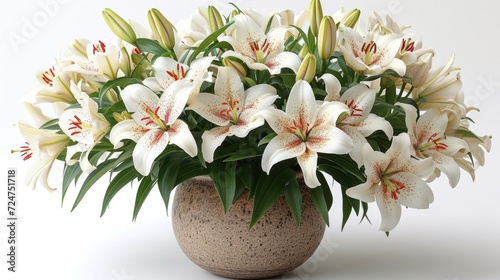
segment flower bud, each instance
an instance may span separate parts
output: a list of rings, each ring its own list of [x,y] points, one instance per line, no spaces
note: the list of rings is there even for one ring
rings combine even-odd
[[[148,20],[153,33],[154,38],[159,42],[161,46],[171,51],[175,45],[174,26],[165,18],[161,12],[154,8],[148,11]]]
[[[296,77],[296,81],[303,80],[308,82],[312,81],[316,73],[316,58],[313,54],[309,53],[305,56],[305,57],[300,66],[297,73]]]
[[[126,111],[122,111],[121,113],[113,112],[112,114],[114,118],[117,122],[120,122],[124,120],[132,119],[131,115]]]
[[[130,25],[122,18],[110,9],[106,8],[102,13],[104,19],[108,26],[113,32],[116,35],[123,40],[129,43],[134,44],[136,40],[136,35],[134,31]]]
[[[214,32],[221,28],[224,24],[221,16],[218,10],[213,6],[208,6],[208,17],[210,28],[211,31]]]
[[[331,16],[325,16],[322,20],[320,25],[318,37],[318,47],[319,57],[323,60],[329,59],[335,49],[336,45],[336,34],[337,30],[335,22]]]
[[[148,59],[144,59],[144,56],[140,54],[132,53],[131,58],[131,60],[133,64],[134,72],[134,76],[144,79],[151,76],[151,71],[153,71],[153,69]]]
[[[121,59],[120,64],[120,68],[122,71],[126,76],[130,75],[132,71],[131,63],[130,59],[131,60],[130,56],[125,47],[122,47],[120,50],[120,55]]]
[[[313,35],[316,36],[318,35],[318,29],[321,21],[323,17],[323,12],[320,0],[312,0],[310,1],[309,10],[309,17],[310,29]]]
[[[347,13],[341,21],[340,24],[345,26],[348,27],[353,28],[356,24],[360,16],[361,11],[358,9],[354,9]]]
[[[227,67],[233,68],[237,73],[240,77],[245,77],[247,76],[247,72],[245,68],[242,63],[242,61],[234,57],[224,57],[222,61],[222,64]]]
[[[304,44],[299,52],[298,56],[302,59],[306,56],[309,52],[307,45],[308,44]]]

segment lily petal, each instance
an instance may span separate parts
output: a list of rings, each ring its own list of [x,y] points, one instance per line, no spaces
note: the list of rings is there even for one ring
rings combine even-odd
[[[359,84],[350,88],[341,96],[340,101],[344,103],[349,107],[350,111],[350,115],[343,120],[343,123],[352,124],[357,124],[366,119],[371,111],[374,104],[376,95],[376,91],[367,87],[367,86],[363,84]]]
[[[164,131],[155,129],[151,129],[142,136],[137,143],[134,149],[133,154],[133,159],[134,165],[137,171],[144,176],[149,175],[152,165],[154,161],[163,151],[169,142],[169,134]]]
[[[309,149],[313,151],[321,153],[338,154],[344,154],[348,153],[352,150],[353,146],[353,142],[351,138],[344,132],[338,128],[332,125],[326,124],[322,124],[324,125],[315,126],[309,133],[306,144]]]
[[[227,101],[221,97],[214,94],[206,93],[199,93],[191,97],[190,104],[188,108],[194,111],[208,121],[219,126],[225,126],[229,124],[230,120],[226,114],[220,113],[228,110]]]
[[[377,203],[379,210],[381,214],[381,224],[379,229],[384,232],[388,232],[395,228],[399,222],[401,217],[401,207],[399,203],[395,200],[391,198],[389,192],[384,193],[381,187],[376,189],[375,195],[375,199]]]
[[[340,97],[341,85],[339,81],[334,75],[327,73],[321,76],[318,80],[322,80],[325,84],[325,90],[327,93],[327,95],[324,100],[327,101],[339,101]]]
[[[422,179],[416,175],[410,173],[400,172],[391,177],[391,180],[399,182],[404,187],[398,190],[399,192],[397,195],[397,200],[400,204],[410,208],[419,209],[427,209],[434,199],[433,193],[429,186]],[[386,199],[394,199],[389,196],[391,195],[386,195]]]
[[[375,192],[376,188],[372,187],[372,183],[368,181],[366,181],[366,182],[350,188],[346,190],[346,194],[351,197],[365,202],[370,203],[375,201]]]
[[[141,125],[137,124],[135,120],[124,120],[115,125],[112,129],[110,133],[110,141],[114,146],[115,149],[119,148],[123,146],[122,139],[130,139],[134,141],[134,142],[138,142],[139,140],[146,131]]]
[[[189,129],[188,125],[184,122],[180,120],[176,120],[176,121],[172,123],[168,132],[170,139],[170,143],[176,145],[185,151],[189,155],[192,157],[196,156],[197,152],[197,145],[195,140]]]
[[[433,160],[437,164],[437,168],[448,176],[449,184],[454,188],[458,183],[460,179],[460,170],[458,165],[453,158],[442,153],[437,151],[432,150],[428,150],[425,154]]]
[[[202,153],[205,161],[209,163],[213,161],[214,157],[214,153],[216,149],[220,146],[229,133],[229,127],[225,126],[226,127],[217,127],[210,130],[204,132],[202,136]]]
[[[284,160],[299,156],[303,154],[306,150],[306,144],[298,138],[295,134],[289,133],[283,133],[279,134],[270,141],[264,151],[262,158],[262,170],[269,174],[271,168],[274,164]]]
[[[318,154],[310,149],[306,149],[304,153],[297,158],[300,167],[303,173],[304,181],[309,188],[314,188],[321,185],[316,175],[317,167]]]
[[[298,80],[294,85],[291,90],[286,106],[286,113],[290,115],[294,120],[299,120],[310,125],[314,123],[316,118],[316,112],[317,108],[316,101],[313,91],[310,84],[302,80]]]
[[[379,130],[383,131],[386,135],[388,139],[391,139],[393,135],[393,127],[388,121],[381,117],[377,115],[373,114],[369,114],[367,118],[360,123],[357,127],[358,131],[364,136],[366,137],[370,135],[374,132],[378,130]]]

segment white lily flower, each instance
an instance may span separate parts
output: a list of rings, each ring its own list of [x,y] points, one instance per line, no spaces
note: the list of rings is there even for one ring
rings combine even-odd
[[[154,161],[163,151],[168,144],[174,144],[183,150],[192,157],[197,154],[197,145],[186,123],[178,118],[183,111],[192,88],[191,82],[186,80],[182,80],[176,82],[169,86],[165,92],[159,98],[155,93],[145,86],[137,84],[127,86],[121,93],[122,98],[128,111],[132,113],[132,119],[128,120],[124,120],[115,125],[111,131],[110,136],[110,141],[117,148],[123,145],[122,139],[130,139],[137,142],[133,152],[133,159],[134,165],[138,172],[145,176],[149,174]]]
[[[25,161],[30,160],[32,163],[26,175],[26,184],[34,189],[40,180],[44,187],[50,190],[55,190],[49,185],[48,178],[49,174],[54,162],[60,154],[66,147],[70,140],[66,135],[58,133],[56,130],[40,129],[31,126],[23,122],[19,122],[18,125],[21,135],[25,138],[26,144],[21,146],[19,150],[12,150],[11,153],[19,152]]]
[[[454,60],[454,56],[452,56],[446,65],[429,71],[426,76],[425,82],[412,90],[412,98],[417,102],[419,109],[424,110],[436,107],[440,109],[446,109],[450,112],[454,110],[460,120],[465,115],[467,106],[463,102],[463,96],[461,96],[462,86],[462,82],[460,78],[460,69],[453,66]]]
[[[201,93],[194,95],[188,109],[191,109],[207,120],[217,125],[217,127],[203,133],[202,138],[202,151],[204,158],[207,162],[212,162],[215,150],[219,147],[226,137],[234,135],[241,138],[246,137],[250,131],[264,124],[264,117],[256,115],[258,112],[271,106],[278,97],[275,88],[269,85],[261,84],[251,87],[245,91],[239,76],[235,70],[229,67],[219,67],[218,74],[215,84],[215,94],[207,93]]]
[[[86,57],[79,54],[68,55],[65,60],[74,62],[75,64],[69,66],[64,70],[83,74],[87,75],[100,82],[105,82],[109,80],[115,79],[121,75],[120,72],[121,59],[120,54],[120,47],[115,43],[105,42],[100,40],[96,43],[89,43],[86,47]]]
[[[280,26],[272,29],[266,34],[252,18],[244,14],[240,14],[234,17],[234,28],[233,32],[234,36],[227,36],[223,38],[233,46],[234,51],[226,51],[223,55],[223,57],[233,56],[238,58],[245,62],[249,68],[257,70],[269,70],[271,74],[276,74],[280,72],[281,68],[288,67],[296,73],[302,61],[297,54],[284,51],[284,44],[286,36],[289,31],[290,27]]]
[[[212,82],[212,73],[208,69],[215,57],[205,57],[194,60],[190,67],[184,64],[178,62],[173,59],[166,57],[158,57],[153,65],[153,69],[155,70],[155,77],[149,77],[144,79],[143,83],[155,92],[165,91],[170,85],[176,81],[185,79],[193,81],[193,94],[198,93],[201,85],[204,81]]]
[[[340,123],[337,124],[339,128],[352,138],[353,140],[354,147],[349,154],[354,161],[360,166],[363,164],[363,147],[367,142],[366,137],[370,135],[377,130],[383,131],[388,138],[391,139],[393,135],[393,128],[391,124],[383,118],[371,113],[370,113],[374,104],[376,95],[376,90],[368,88],[365,84],[360,84],[350,88],[341,96],[339,101],[347,105],[350,111],[349,115],[342,119]]]
[[[316,101],[311,86],[306,81],[298,80],[292,88],[286,106],[285,112],[276,108],[265,110],[262,114],[270,126],[278,134],[267,145],[262,158],[262,168],[265,172],[269,173],[273,165],[280,161],[296,157],[304,175],[305,184],[312,188],[321,185],[316,175],[318,153],[343,154],[350,152],[353,146],[352,139],[342,131],[334,125],[340,115],[349,113],[347,106],[339,102],[323,102],[320,106]]]
[[[88,94],[82,91],[80,82],[77,86],[73,81],[71,84],[71,91],[82,108],[70,108],[64,111],[59,118],[59,126],[64,133],[69,136],[71,140],[77,142],[76,144],[67,148],[66,159],[66,164],[71,165],[78,161],[72,157],[77,153],[81,151],[82,155],[80,161],[80,165],[83,172],[90,172],[96,168],[89,162],[88,157],[90,152],[93,148],[106,134],[110,130],[110,125],[104,116],[98,112],[98,104],[88,96]]]
[[[295,15],[295,11],[288,9],[282,10],[271,14],[268,20],[266,21],[264,26],[267,27],[267,22],[271,19],[270,28],[272,29],[281,26],[296,26],[302,28],[308,21],[308,13],[306,10],[302,11],[299,15]],[[299,34],[298,30],[294,29],[290,29],[290,31],[295,37]]]
[[[366,182],[351,188],[347,189],[346,194],[352,197],[368,203],[376,201],[382,217],[380,230],[387,232],[395,228],[399,222],[401,214],[401,205],[411,208],[422,209],[428,208],[429,204],[433,202],[433,195],[432,191],[429,187],[421,178],[426,178],[430,176],[435,168],[434,162],[430,158],[422,160],[418,160],[411,157],[411,147],[410,138],[406,132],[392,138],[392,145],[386,153],[374,151],[368,143],[363,147],[365,172],[367,178]]]
[[[405,120],[412,147],[413,155],[418,158],[432,158],[436,164],[437,169],[438,169],[447,175],[450,184],[453,188],[458,184],[460,177],[460,171],[459,166],[455,161],[455,157],[463,158],[468,152],[467,143],[461,139],[454,137],[445,137],[445,132],[448,121],[445,113],[441,113],[436,107],[428,110],[417,119],[417,110],[413,105],[398,103],[397,105],[403,108],[406,114]]]
[[[406,66],[402,60],[396,58],[400,48],[401,40],[401,36],[394,34],[385,35],[378,38],[373,38],[374,34],[369,34],[364,38],[356,30],[341,25],[339,30],[342,35],[342,40],[340,41],[339,48],[344,55],[347,64],[355,70],[362,74],[378,75],[388,69],[392,69],[401,76],[405,75]]]

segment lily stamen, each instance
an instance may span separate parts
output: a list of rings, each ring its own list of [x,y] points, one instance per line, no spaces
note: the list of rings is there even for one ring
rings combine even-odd
[[[169,71],[167,69],[166,73],[175,80],[180,80],[185,78],[185,74],[186,74],[184,67],[178,63],[175,70]]]
[[[32,150],[28,142],[24,142],[27,144],[19,147],[21,148],[18,150],[11,150],[11,153],[19,152],[20,153],[23,160],[25,161],[31,158],[33,154]]]
[[[47,85],[52,86],[53,84],[53,78],[55,77],[54,66],[52,66],[52,67],[45,71],[42,75],[42,79]]]
[[[106,51],[106,45],[100,40],[99,39],[99,44],[94,44],[93,47],[93,54],[97,53],[95,52],[105,53]]]
[[[69,120],[70,124],[70,128],[69,126],[68,130],[76,130],[71,133],[72,136],[78,134],[82,132],[82,130],[88,131],[92,129],[92,125],[90,124],[83,123],[82,120],[76,115],[73,116],[74,120],[71,119]]]

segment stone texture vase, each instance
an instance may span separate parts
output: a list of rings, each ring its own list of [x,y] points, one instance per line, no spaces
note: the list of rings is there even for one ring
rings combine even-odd
[[[325,231],[325,223],[313,203],[302,178],[298,178],[303,190],[303,211],[301,219],[301,224],[298,228],[283,195],[278,200],[255,225],[252,229],[248,230],[254,201],[248,201],[248,194],[246,190],[225,215],[220,199],[212,182],[209,177],[198,177],[187,181],[177,188],[174,197],[172,223],[177,242],[183,251],[195,264],[212,273],[223,277],[241,279],[258,279],[274,277],[284,274],[296,268],[305,262],[317,250]]]

